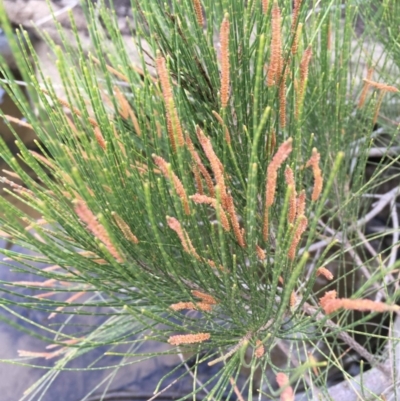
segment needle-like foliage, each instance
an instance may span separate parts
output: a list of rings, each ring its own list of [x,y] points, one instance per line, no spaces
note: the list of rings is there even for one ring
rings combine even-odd
[[[379,338],[384,334],[367,323],[376,315],[356,313],[368,311],[397,313],[395,276],[397,265],[388,248],[365,251],[369,243],[364,230],[374,209],[368,196],[388,165],[380,164],[370,181],[364,175],[382,105],[389,97],[398,103],[398,83],[367,75],[368,59],[363,69],[364,55],[353,35],[359,11],[354,2],[329,1],[193,0],[132,0],[132,32],[129,42],[124,42],[110,6],[86,4],[88,26],[93,48],[89,53],[62,40],[62,48],[47,38],[56,55],[65,95],[60,99],[49,80],[40,80],[40,63],[29,43],[20,50],[19,64],[36,105],[34,109],[25,99],[3,65],[8,89],[40,141],[41,154],[31,151],[18,139],[19,159],[36,173],[33,180],[1,140],[1,155],[15,172],[2,179],[16,196],[41,214],[37,221],[1,198],[1,234],[9,241],[33,251],[37,257],[4,250],[6,257],[19,263],[19,272],[35,274],[36,279],[3,283],[2,308],[12,312],[16,298],[22,307],[42,310],[53,318],[67,321],[58,330],[42,323],[40,335],[58,346],[57,351],[20,350],[21,358],[58,358],[57,370],[64,368],[70,360],[100,346],[107,346],[107,355],[121,355],[121,367],[158,354],[141,355],[141,346],[149,340],[167,344],[165,353],[183,353],[197,362],[182,380],[194,380],[191,394],[181,394],[182,398],[207,394],[208,399],[251,398],[256,394],[266,399],[294,400],[294,394],[304,393],[310,400],[330,396],[331,376],[338,371],[347,378],[345,355],[348,351],[380,370],[384,343],[374,350],[369,341],[356,339],[355,332]],[[74,330],[74,320],[85,314],[100,316],[100,324]],[[206,383],[196,381],[197,369],[203,365],[219,367]],[[23,399],[35,399],[44,389],[38,384]],[[136,46],[139,57],[130,61],[127,46]],[[159,391],[169,384],[168,373],[154,390]],[[397,192],[392,191],[387,204],[394,205]],[[397,131],[389,127],[386,133],[394,139]],[[52,370],[42,380],[52,382]],[[25,186],[12,183],[17,176]],[[399,246],[394,233],[392,247]]]

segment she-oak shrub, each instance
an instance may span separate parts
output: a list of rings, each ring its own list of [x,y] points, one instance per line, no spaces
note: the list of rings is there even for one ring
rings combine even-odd
[[[2,142],[2,156],[15,171],[3,179],[19,197],[43,215],[39,221],[33,220],[5,200],[0,201],[8,216],[1,219],[1,229],[6,239],[39,253],[37,258],[5,250],[5,254],[39,277],[36,282],[16,281],[8,294],[19,294],[25,287],[36,291],[35,295],[24,295],[24,306],[52,311],[50,316],[95,313],[93,307],[109,307],[108,318],[97,329],[68,334],[41,326],[50,333],[48,340],[60,346],[55,353],[21,349],[20,356],[59,358],[58,368],[72,358],[102,345],[134,344],[132,353],[139,353],[141,341],[151,340],[170,343],[171,351],[197,355],[197,364],[221,365],[219,376],[204,384],[194,383],[193,395],[208,387],[210,399],[241,395],[249,400],[256,391],[268,397],[281,394],[281,399],[292,400],[294,392],[307,390],[310,397],[327,391],[331,369],[345,370],[337,356],[341,341],[374,366],[380,366],[373,353],[358,343],[353,335],[371,315],[357,325],[357,316],[340,310],[399,312],[389,288],[379,289],[386,272],[371,270],[368,259],[362,262],[369,275],[360,280],[357,266],[346,265],[346,253],[362,246],[354,234],[363,196],[371,185],[363,180],[371,134],[385,93],[398,92],[394,86],[370,79],[349,82],[349,68],[353,62],[352,29],[358,10],[349,3],[343,16],[339,1],[332,0],[315,8],[313,2],[297,0],[293,2],[184,0],[169,2],[138,0],[132,2],[135,26],[131,44],[138,48],[139,62],[132,65],[111,12],[104,6],[87,10],[94,55],[72,47],[65,39],[62,50],[53,44],[65,90],[65,99],[57,98],[50,82],[39,83],[33,67],[40,68],[32,48],[24,51],[19,63],[34,99],[42,107],[36,116],[10,79],[8,88],[41,141],[42,155],[29,150],[17,139],[21,158],[39,177],[33,181]],[[288,351],[287,359],[276,362],[271,358],[273,348],[284,345]],[[247,380],[241,389],[235,385],[244,365],[250,366]],[[47,263],[51,267],[35,268],[32,261]],[[343,265],[337,270],[329,266],[336,259]],[[26,186],[13,184],[13,177],[19,177]],[[378,301],[373,300],[378,290],[385,293]],[[2,308],[9,309],[5,295]]]

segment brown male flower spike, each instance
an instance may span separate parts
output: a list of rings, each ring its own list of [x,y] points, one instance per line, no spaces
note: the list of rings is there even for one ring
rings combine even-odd
[[[212,146],[210,139],[207,138],[199,126],[196,126],[196,132],[200,143],[210,163],[212,170],[214,174],[215,180],[221,192],[221,202],[224,209],[228,211],[228,196],[226,191],[226,187],[224,177],[224,171],[223,166],[221,162],[215,153]]]
[[[216,211],[218,207],[218,211],[220,215],[221,223],[221,224],[225,231],[230,231],[230,228],[229,221],[221,205],[218,205],[216,199],[197,193],[191,196],[190,195],[190,199],[196,203],[201,204],[208,204],[214,208]]]
[[[291,245],[290,245],[288,253],[288,258],[293,261],[295,259],[297,247],[301,239],[302,234],[304,233],[307,227],[308,223],[308,219],[304,216],[299,216],[297,219],[298,223],[292,239]]]
[[[198,290],[193,290],[191,291],[193,295],[194,296],[203,300],[202,301],[209,304],[214,305],[218,303],[213,296]]]
[[[120,264],[123,260],[116,248],[114,247],[108,234],[104,227],[98,222],[96,217],[88,207],[84,201],[78,199],[75,203],[75,211],[78,216],[86,225],[88,230],[103,243],[106,247],[108,251]]]
[[[399,92],[399,88],[398,90],[397,88],[383,83],[379,83],[371,80],[367,78],[363,78],[364,82],[371,86],[375,88],[383,91],[395,93]]]
[[[212,309],[212,305],[204,302],[195,303],[191,302],[179,302],[177,303],[169,305],[171,309],[175,311],[179,311],[187,309],[188,310],[192,310],[211,311]]]
[[[193,0],[193,5],[196,16],[197,21],[200,27],[203,28],[204,24],[204,19],[202,9],[201,1],[199,0]]]
[[[263,234],[263,238],[265,241],[268,237],[268,213],[269,209],[272,205],[274,203],[276,187],[277,175],[278,170],[280,167],[289,156],[292,150],[292,138],[289,138],[288,140],[281,144],[276,153],[273,157],[267,169],[267,178],[265,194],[265,208],[264,213]]]
[[[260,359],[264,354],[265,352],[265,348],[261,340],[257,339],[256,342],[256,346],[254,354],[256,358]]]
[[[220,90],[221,104],[222,108],[225,108],[228,104],[229,98],[230,76],[229,46],[229,29],[230,31],[229,15],[225,14],[224,18],[221,25],[220,32],[221,59],[221,86]]]
[[[271,50],[271,59],[269,65],[267,76],[267,86],[272,86],[277,84],[279,80],[282,70],[282,49],[281,26],[281,15],[279,7],[277,1],[274,2],[272,9],[272,27]]]
[[[305,214],[306,200],[306,193],[304,189],[300,192],[300,193],[297,199],[296,204],[296,215],[297,217]]]
[[[295,183],[293,170],[288,166],[287,166],[285,170],[285,179],[288,186],[292,188],[289,201],[288,220],[289,223],[293,223],[295,219],[296,215],[296,209],[297,199],[296,201],[297,194],[295,188]]]
[[[163,96],[167,112],[167,126],[171,143],[172,148],[175,149],[176,143],[181,147],[184,146],[184,138],[182,128],[180,124],[178,114],[174,103],[173,92],[170,84],[168,71],[166,65],[165,59],[160,56],[156,58],[156,67],[159,77],[163,94]],[[177,140],[175,142],[175,134]]]
[[[118,226],[126,239],[130,241],[135,244],[138,244],[139,242],[137,238],[132,232],[129,226],[116,212],[111,213],[115,220]]]
[[[333,290],[325,293],[325,294],[320,300],[320,304],[326,314],[332,313],[342,308],[349,310],[367,311],[374,312],[395,312],[399,313],[400,309],[400,306],[396,305],[389,305],[382,302],[377,302],[367,299],[352,299],[344,298],[338,299],[336,298],[337,294],[335,290]]]
[[[276,380],[280,389],[283,389],[280,396],[280,400],[283,401],[294,401],[294,394],[293,390],[289,384],[289,380],[288,376],[284,373],[283,372],[279,372],[276,376]]]
[[[163,175],[169,180],[172,178],[172,182],[176,192],[179,197],[181,198],[185,212],[185,214],[190,215],[190,209],[187,195],[182,183],[178,177],[171,170],[171,176],[168,167],[169,165],[163,158],[153,154],[152,156],[155,162],[160,169]]]
[[[211,337],[210,333],[199,333],[195,334],[179,335],[170,336],[167,342],[173,345],[190,344],[199,343],[203,342],[207,340]]]
[[[215,192],[212,178],[208,171],[202,162],[188,134],[186,137],[186,143],[190,153],[196,164],[199,170],[205,179],[208,190],[211,197],[215,197]]]
[[[319,197],[322,190],[323,185],[323,181],[322,172],[319,166],[320,156],[316,148],[313,148],[312,153],[312,155],[306,164],[306,167],[311,167],[313,171],[314,179],[314,185],[312,195],[311,197],[312,201],[316,201]]]
[[[199,260],[201,259],[199,255],[197,253],[190,240],[186,231],[182,228],[180,223],[176,218],[167,216],[167,222],[169,227],[174,231],[175,231],[179,238],[182,244],[183,249],[189,254],[193,256],[197,259]]]
[[[365,103],[365,102],[370,85],[369,82],[370,82],[373,75],[374,70],[373,68],[369,68],[367,72],[367,79],[364,80],[364,85],[362,91],[360,95],[359,103],[358,104],[358,108],[362,108]]]
[[[274,202],[276,188],[277,172],[280,167],[285,161],[289,156],[292,150],[292,138],[289,138],[288,140],[281,144],[273,158],[268,166],[267,171],[266,194],[265,193],[266,201],[266,206],[270,208]]]
[[[323,276],[328,280],[332,280],[334,277],[332,273],[326,268],[325,267],[321,267],[317,269],[316,274],[317,278],[319,276]]]
[[[295,113],[296,119],[299,117],[300,109],[303,103],[306,85],[308,77],[309,65],[312,55],[312,48],[308,47],[304,52],[300,65],[300,81],[297,86],[296,93],[296,106]]]
[[[262,0],[262,10],[263,14],[266,14],[268,12],[269,6],[269,0]]]

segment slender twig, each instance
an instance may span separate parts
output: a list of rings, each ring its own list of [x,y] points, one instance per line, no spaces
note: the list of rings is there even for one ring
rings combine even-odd
[[[386,374],[390,374],[390,370],[387,366],[383,365],[377,361],[374,355],[373,355],[366,349],[351,337],[348,333],[344,332],[340,326],[336,324],[331,320],[327,319],[325,315],[318,311],[319,310],[306,302],[302,306],[303,311],[308,315],[315,319],[317,322],[324,320],[325,326],[336,331],[338,337],[354,350],[361,356],[369,363],[373,366],[379,369]]]

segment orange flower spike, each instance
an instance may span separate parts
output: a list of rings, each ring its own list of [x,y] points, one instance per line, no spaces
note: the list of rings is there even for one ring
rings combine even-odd
[[[228,104],[229,98],[230,76],[229,46],[229,32],[230,28],[229,17],[226,13],[221,25],[220,32],[221,59],[221,86],[220,90],[221,104],[222,108],[225,108]]]
[[[296,202],[296,216],[298,217],[304,215],[305,215],[306,198],[306,194],[305,190],[302,190],[299,195]]]
[[[157,72],[159,76],[160,81],[164,99],[164,100],[167,106],[168,105],[170,100],[173,100],[173,93],[172,88],[170,84],[168,71],[166,65],[165,58],[164,58],[160,56],[156,58],[156,66]]]
[[[94,135],[96,140],[100,147],[104,150],[106,149],[106,143],[104,137],[101,132],[100,128],[97,126],[95,127],[94,128]]]
[[[363,78],[364,82],[371,86],[375,88],[383,91],[395,93],[399,92],[399,88],[398,90],[397,88],[383,83],[379,83],[371,80],[367,78]]]
[[[313,171],[314,179],[314,185],[313,192],[311,197],[312,201],[316,201],[319,197],[322,191],[323,183],[322,171],[321,170],[319,166],[320,156],[316,148],[313,148],[312,153],[312,155],[306,164],[306,167],[311,167]]]
[[[204,302],[200,302],[195,304],[192,302],[181,302],[170,305],[170,308],[175,311],[185,310],[185,309],[190,310],[194,310],[211,311],[213,307],[209,304]]]
[[[358,108],[362,108],[365,103],[368,91],[371,85],[370,86],[371,79],[373,75],[374,70],[373,68],[369,68],[367,72],[367,77],[368,78],[364,79],[364,85],[362,91],[360,95],[359,103],[358,104]]]
[[[283,372],[279,372],[276,376],[276,380],[280,389],[283,389],[280,396],[280,400],[283,401],[294,401],[294,394],[293,390],[289,384],[289,380],[288,376],[284,373]]]
[[[244,231],[240,229],[239,221],[237,217],[234,205],[233,198],[231,195],[228,195],[227,200],[227,210],[229,214],[233,229],[236,239],[238,242],[240,246],[244,248],[246,245],[244,237]]]
[[[306,229],[308,224],[308,219],[304,216],[299,216],[298,218],[299,222],[297,226],[296,230],[293,236],[292,242],[289,248],[288,254],[288,258],[292,261],[295,259],[297,247],[301,239],[302,234],[304,233]]]
[[[230,134],[228,128],[225,124],[222,118],[217,112],[213,110],[212,112],[213,114],[216,118],[220,124],[224,129],[225,137],[225,139],[228,145],[232,144],[231,143],[231,139]]]
[[[295,183],[293,170],[288,166],[287,166],[285,170],[285,179],[288,186],[292,188],[291,194],[290,195],[289,204],[288,219],[289,223],[293,223],[295,219],[296,215],[297,195],[295,188]]]
[[[297,119],[299,115],[300,109],[304,99],[304,93],[308,77],[309,65],[312,55],[312,50],[309,46],[304,52],[302,59],[300,63],[300,81],[297,86],[296,95],[296,107],[295,114]]]
[[[288,70],[287,66],[285,73],[282,74],[282,76],[279,87],[279,100],[280,108],[279,112],[280,124],[281,128],[284,128],[286,125],[286,78]]]
[[[256,252],[259,259],[260,260],[262,261],[266,259],[266,254],[265,250],[263,250],[260,246],[256,245]]]
[[[210,295],[206,293],[202,292],[198,290],[193,290],[191,291],[193,295],[194,296],[203,300],[202,301],[209,304],[214,305],[218,303],[213,296]]]
[[[325,267],[321,267],[317,269],[316,274],[317,277],[322,275],[324,277],[328,280],[332,280],[334,277],[332,273],[327,269]]]
[[[296,55],[298,50],[298,45],[301,34],[302,33],[303,25],[302,23],[299,23],[295,32],[294,35],[291,51],[292,55]]]
[[[85,202],[81,200],[77,200],[75,204],[75,211],[78,216],[82,222],[86,224],[88,230],[104,244],[107,248],[110,253],[120,264],[123,260],[116,248],[114,247],[108,234],[104,227],[98,222],[96,217],[88,207]]]
[[[190,215],[190,209],[187,195],[182,183],[178,177],[171,170],[171,177],[170,172],[168,168],[169,165],[163,158],[153,154],[152,156],[154,161],[161,171],[164,176],[169,180],[172,178],[172,182],[176,192],[182,201],[185,212],[185,214]]]
[[[211,336],[210,333],[199,333],[195,334],[179,335],[170,336],[168,340],[168,343],[172,345],[191,344],[197,343],[201,343],[208,340]]]
[[[193,0],[193,5],[195,12],[197,21],[200,27],[203,28],[204,24],[204,19],[202,9],[201,1],[199,0]]]
[[[224,209],[227,210],[228,206],[227,201],[228,196],[226,190],[225,182],[224,177],[224,170],[221,162],[217,156],[214,151],[210,140],[206,137],[201,129],[197,125],[196,131],[199,141],[210,163],[212,171],[213,171],[217,185],[219,186],[221,193],[221,202]]]
[[[210,196],[214,197],[215,196],[215,192],[213,182],[211,177],[201,160],[200,157],[195,149],[193,144],[189,136],[187,136],[186,139],[186,143],[189,150],[197,166],[204,178],[205,179],[208,190],[209,190]]]
[[[190,199],[196,203],[201,204],[208,204],[212,206],[216,211],[218,206],[216,199],[197,193],[191,196],[190,195]],[[225,231],[230,231],[230,228],[229,221],[226,214],[222,208],[220,204],[219,207],[219,212],[220,214],[221,224]]]
[[[267,173],[266,194],[265,193],[266,201],[266,207],[270,207],[274,202],[277,176],[277,172],[280,167],[285,161],[289,156],[292,151],[292,138],[290,138],[281,145],[272,159],[267,169]]]
[[[174,151],[176,146],[175,140],[174,129],[176,134],[179,147],[184,145],[184,139],[177,112],[174,104],[173,93],[172,88],[170,84],[168,71],[166,65],[165,59],[160,56],[156,58],[156,69],[160,80],[163,96],[167,111],[167,127],[172,147]]]
[[[282,50],[281,27],[281,15],[279,7],[277,1],[274,2],[272,9],[272,27],[271,50],[271,59],[268,70],[267,79],[267,86],[272,86],[277,84],[280,77],[281,72],[282,68]]]
[[[367,299],[349,299],[345,298],[339,299],[336,298],[337,294],[335,290],[326,292],[324,296],[320,299],[320,304],[326,314],[332,313],[342,308],[348,310],[366,311],[375,312],[395,312],[399,313],[400,309],[400,306],[396,305],[389,305],[382,302],[377,302]]]
[[[293,290],[290,297],[290,307],[295,307],[297,302],[297,298],[295,293]]]
[[[262,10],[263,14],[266,14],[268,12],[269,6],[269,0],[262,0]]]
[[[180,223],[176,218],[167,216],[167,222],[169,227],[174,231],[175,231],[179,238],[182,244],[183,249],[189,254],[190,254],[199,260],[201,259],[199,255],[198,255],[189,238],[185,230],[183,229],[182,228]]]
[[[265,348],[261,340],[258,339],[256,342],[256,344],[255,353],[254,353],[256,358],[260,359],[265,353]]]
[[[302,2],[302,0],[294,0],[293,9],[292,20],[292,24],[291,28],[292,34],[295,34],[297,22],[298,22],[299,15]]]
[[[118,226],[126,239],[130,241],[135,244],[138,244],[139,242],[137,238],[132,232],[130,228],[126,222],[115,212],[111,213],[115,220]]]

